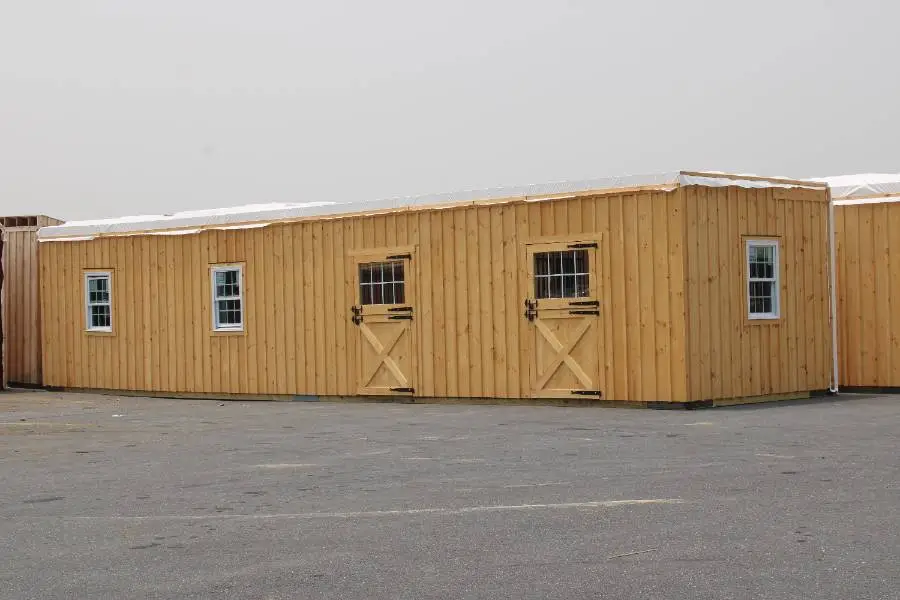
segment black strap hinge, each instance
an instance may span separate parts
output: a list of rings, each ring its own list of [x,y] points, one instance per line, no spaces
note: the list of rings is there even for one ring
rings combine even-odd
[[[602,392],[598,390],[573,390],[570,392],[574,395],[595,396],[602,397]]]
[[[578,315],[599,315],[601,311],[597,310],[572,310],[568,312],[571,314]]]
[[[597,300],[592,300],[590,301],[573,301],[568,304],[571,306],[599,306],[601,303]]]
[[[388,312],[412,312],[413,308],[409,306],[405,306],[403,307],[397,307],[387,308]]]
[[[408,253],[404,254],[391,255],[387,256],[386,259],[391,260],[398,260],[402,259],[411,260],[412,258],[412,254]]]
[[[412,320],[413,318],[414,317],[410,314],[406,314],[408,315],[391,315],[387,318],[389,319],[396,320]]]
[[[414,393],[414,388],[410,387],[399,387],[395,388],[390,388],[390,391],[394,392],[405,393]]]
[[[587,242],[585,243],[577,243],[568,245],[568,248],[572,249],[593,248],[598,248],[598,244],[595,242]]]

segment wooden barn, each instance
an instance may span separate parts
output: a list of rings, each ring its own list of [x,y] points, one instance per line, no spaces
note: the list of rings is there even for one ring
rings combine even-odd
[[[834,202],[836,233],[838,322],[840,358],[840,385],[847,388],[900,389],[900,272],[900,174],[864,174],[827,178]]]
[[[40,230],[44,383],[56,388],[130,391],[153,395],[303,399],[395,396],[398,401],[551,399],[565,403],[623,402],[646,406],[687,406],[804,396],[833,388],[828,189],[824,183],[715,173],[676,172],[357,203],[278,204],[59,225]]]
[[[37,232],[41,227],[58,224],[63,221],[43,215],[5,216],[0,218],[5,234],[5,281],[3,287],[4,316],[6,323],[4,330],[6,346],[6,376],[11,385],[38,386],[42,384],[42,362],[40,320],[40,294]]]

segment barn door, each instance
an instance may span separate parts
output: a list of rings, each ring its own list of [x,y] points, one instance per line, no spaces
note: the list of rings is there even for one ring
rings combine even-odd
[[[351,320],[356,325],[358,357],[357,393],[361,395],[413,395],[415,391],[415,356],[414,339],[415,311],[412,261],[413,255],[409,253],[395,254],[385,253],[356,258],[356,304],[351,307]]]
[[[600,304],[599,299],[598,242],[562,242],[558,243],[532,244],[527,245],[527,266],[528,296],[525,301],[525,317],[529,323],[531,339],[530,350],[530,373],[531,393],[533,397],[572,398],[598,398],[602,396],[600,381]]]

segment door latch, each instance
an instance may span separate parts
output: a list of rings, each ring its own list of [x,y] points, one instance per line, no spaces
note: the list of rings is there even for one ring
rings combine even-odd
[[[524,302],[525,310],[524,316],[532,323],[537,316],[537,300],[526,299]]]

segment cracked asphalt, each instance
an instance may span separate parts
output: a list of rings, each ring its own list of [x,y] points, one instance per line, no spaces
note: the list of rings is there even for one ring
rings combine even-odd
[[[0,598],[266,598],[495,598],[898,599],[900,589],[900,396],[844,396],[834,399],[687,412],[552,407],[234,402],[154,399],[38,392],[0,394]]]

